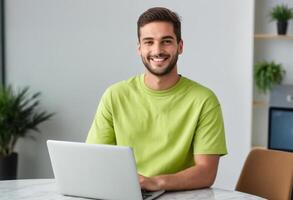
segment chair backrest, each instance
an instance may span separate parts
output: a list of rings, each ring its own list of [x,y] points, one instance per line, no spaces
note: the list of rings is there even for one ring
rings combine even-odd
[[[237,184],[235,190],[255,195],[271,200],[291,200],[293,181],[293,153],[280,151],[257,148],[253,148],[249,154],[245,162],[240,176]]]

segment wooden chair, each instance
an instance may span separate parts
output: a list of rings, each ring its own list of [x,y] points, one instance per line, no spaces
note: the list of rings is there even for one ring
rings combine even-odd
[[[281,151],[256,148],[251,150],[244,164],[242,171],[235,189],[237,191],[243,192],[255,195],[271,200],[291,200],[292,196],[293,178],[293,153]]]

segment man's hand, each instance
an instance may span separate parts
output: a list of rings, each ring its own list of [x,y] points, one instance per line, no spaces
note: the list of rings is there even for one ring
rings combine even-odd
[[[163,183],[159,176],[153,177],[147,177],[140,175],[139,174],[139,179],[140,185],[143,190],[152,191],[157,191],[162,189],[161,187]]]
[[[151,191],[164,190],[169,191],[174,190],[186,190],[210,187],[213,183],[216,177],[219,159],[219,155],[195,155],[194,158],[196,165],[179,172],[172,174],[168,174],[151,177],[147,177],[140,175],[139,176],[140,185],[142,189]]]

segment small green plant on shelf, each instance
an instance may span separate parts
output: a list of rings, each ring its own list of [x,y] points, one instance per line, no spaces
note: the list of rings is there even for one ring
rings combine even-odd
[[[271,19],[273,21],[287,21],[291,19],[292,17],[293,19],[293,9],[288,7],[287,5],[283,4],[279,5],[275,5],[277,6],[273,7],[270,13]]]
[[[256,63],[254,66],[254,77],[256,86],[260,93],[266,93],[272,89],[275,85],[281,84],[286,72],[283,68],[282,64],[275,63],[274,61],[269,62],[267,61],[263,61]]]
[[[283,35],[285,35],[287,31],[288,24],[288,20],[292,19],[293,17],[293,9],[288,7],[287,5],[283,4],[279,5],[277,5],[271,9],[270,13],[271,21],[277,21],[277,26],[278,34]]]

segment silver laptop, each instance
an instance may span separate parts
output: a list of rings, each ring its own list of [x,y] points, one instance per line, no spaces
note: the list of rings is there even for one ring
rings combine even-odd
[[[148,200],[153,199],[161,195],[165,191],[151,192],[142,192],[139,183],[134,156],[131,148],[129,147],[109,145],[87,144],[83,143],[48,140],[47,143],[54,174],[59,191],[64,195],[101,199],[116,200],[140,200],[144,199]]]

